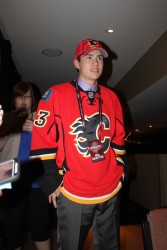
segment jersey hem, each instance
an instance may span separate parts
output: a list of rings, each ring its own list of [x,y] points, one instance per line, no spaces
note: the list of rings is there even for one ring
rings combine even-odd
[[[60,191],[65,197],[74,202],[82,204],[95,204],[102,203],[110,199],[118,193],[122,186],[122,185],[121,181],[120,181],[115,189],[110,193],[106,195],[98,197],[93,197],[89,198],[87,197],[83,197],[77,196],[73,194],[68,191],[63,187],[60,188]]]

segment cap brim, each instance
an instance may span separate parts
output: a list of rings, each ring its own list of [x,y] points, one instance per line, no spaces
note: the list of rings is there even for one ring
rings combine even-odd
[[[97,50],[101,51],[102,54],[104,58],[107,58],[108,56],[108,54],[106,50],[102,48],[94,48],[90,49],[84,52],[86,53],[82,54],[83,55],[85,55],[92,51]]]

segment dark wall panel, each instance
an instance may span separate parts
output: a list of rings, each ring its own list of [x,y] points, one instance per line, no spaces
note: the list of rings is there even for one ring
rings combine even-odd
[[[0,39],[0,104],[2,104],[4,110],[7,111],[10,109],[11,98],[11,94],[14,83],[15,83],[20,80],[20,77],[16,69],[11,56],[11,45],[9,41],[8,40]]]

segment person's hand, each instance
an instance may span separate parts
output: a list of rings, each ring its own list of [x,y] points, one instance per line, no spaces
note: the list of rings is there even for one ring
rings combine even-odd
[[[25,123],[23,125],[23,131],[27,131],[32,132],[33,125],[33,121],[28,119],[27,119]]]
[[[59,187],[50,195],[49,196],[49,203],[53,203],[54,207],[57,208],[56,198],[59,196],[60,192],[60,187]]]
[[[2,190],[1,189],[0,192],[0,198],[3,194]]]
[[[0,104],[0,127],[3,121],[3,117],[4,111],[2,110],[2,106]]]

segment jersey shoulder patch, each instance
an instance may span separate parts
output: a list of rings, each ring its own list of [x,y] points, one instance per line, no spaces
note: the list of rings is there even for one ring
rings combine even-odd
[[[53,90],[48,90],[43,94],[42,99],[42,100],[48,102],[53,92]]]

